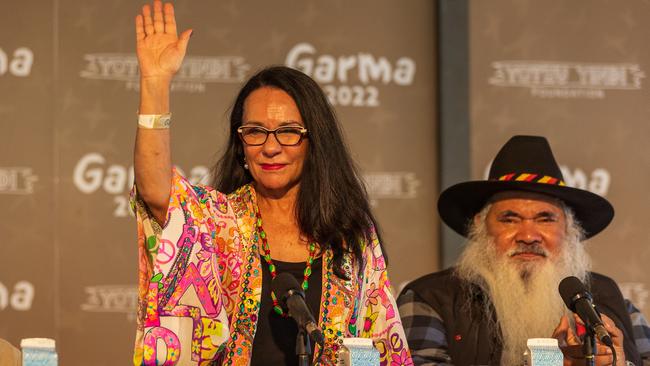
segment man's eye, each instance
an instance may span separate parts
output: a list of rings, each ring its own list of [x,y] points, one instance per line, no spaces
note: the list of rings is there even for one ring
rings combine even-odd
[[[557,221],[558,220],[554,217],[543,217],[538,219],[539,222],[548,223],[552,223]]]
[[[510,217],[502,217],[501,219],[500,217],[498,221],[504,223],[514,223],[517,221],[514,218]]]

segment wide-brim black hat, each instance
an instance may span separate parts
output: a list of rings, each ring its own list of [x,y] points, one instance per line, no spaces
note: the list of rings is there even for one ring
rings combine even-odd
[[[534,136],[514,136],[500,149],[491,166],[488,180],[463,182],[452,186],[442,192],[438,201],[438,210],[441,218],[446,224],[461,235],[466,236],[470,222],[494,194],[505,191],[524,191],[544,194],[559,199],[572,209],[587,238],[592,237],[607,227],[614,215],[614,210],[611,204],[604,198],[588,191],[566,186],[560,169],[554,157],[548,142],[544,137]]]

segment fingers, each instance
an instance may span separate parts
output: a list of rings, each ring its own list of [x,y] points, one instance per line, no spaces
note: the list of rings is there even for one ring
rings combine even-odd
[[[154,29],[153,22],[151,14],[151,9],[150,5],[147,4],[142,7],[142,15],[144,26],[145,35],[153,35],[154,33]]]
[[[573,314],[574,321],[577,325],[578,324],[584,325],[584,323],[581,318],[580,318],[578,314],[574,313]]]
[[[164,3],[164,18],[165,24],[164,22],[165,32],[167,33],[177,35],[177,27],[175,19],[174,6],[170,3]]]
[[[566,340],[566,345],[561,345],[563,351],[565,355],[565,365],[567,357],[567,349],[577,350],[579,355],[582,351],[580,346],[582,342],[568,322],[568,317],[563,316],[560,321],[553,334],[553,337]],[[617,328],[613,320],[604,314],[600,314],[605,327],[610,334],[616,350],[618,364],[625,363],[625,354],[622,346],[623,342],[623,334],[621,330]],[[613,365],[613,358],[611,349],[598,341],[596,347],[596,354],[595,365]],[[583,321],[578,316],[574,314],[574,320],[576,324],[584,325]],[[574,355],[572,358],[579,361],[583,361],[583,359],[578,360],[581,356]]]
[[[145,33],[144,29],[143,18],[140,14],[136,16],[135,21],[136,42],[142,41],[145,37]]]
[[[569,328],[569,324],[568,319],[566,316],[562,316],[561,320],[560,318],[560,323],[558,324],[553,332],[553,337],[556,338],[560,337],[564,338],[566,335],[566,333]]]
[[[154,31],[157,33],[164,33],[165,30],[164,25],[162,7],[163,9],[162,3],[160,0],[156,0],[154,1],[153,12],[153,21]]]
[[[153,4],[153,14],[151,5],[145,4],[142,8],[142,13],[141,17],[143,25],[144,36],[152,35],[158,33],[168,33],[176,35],[177,32],[173,5],[170,3],[163,4],[161,0],[155,0]],[[136,18],[136,32],[138,32],[138,21]]]
[[[571,346],[567,347],[561,348],[564,355],[564,365],[585,365],[585,358],[582,346]],[[610,349],[605,346],[599,345],[596,350],[595,355],[595,365],[600,366],[609,366],[613,364],[613,357]]]
[[[624,337],[622,331],[615,325],[614,321],[605,314],[601,314],[601,318],[606,329],[609,333],[612,338],[614,344],[620,347],[623,343],[623,339]]]
[[[603,356],[607,355],[611,355],[611,349],[607,346],[599,343],[596,347],[596,355]]]
[[[566,340],[568,345],[577,345],[581,344],[580,338],[578,337],[572,327],[569,327],[567,334]]]
[[[185,53],[187,48],[188,43],[193,31],[192,29],[188,29],[183,32],[179,37],[178,44],[178,48]]]
[[[613,356],[610,348],[609,347],[603,346],[598,346],[597,349],[596,353],[595,364],[599,366],[612,365],[613,365]]]
[[[560,347],[576,346],[580,344],[579,338],[576,335],[572,328],[568,317],[565,315],[561,317],[560,322],[554,331],[552,337],[557,339]]]
[[[576,334],[571,324],[567,315],[563,315],[560,321],[560,323],[556,329],[556,331],[561,330],[561,335],[563,339],[564,343],[560,345],[568,346],[572,346],[581,344],[579,337]]]

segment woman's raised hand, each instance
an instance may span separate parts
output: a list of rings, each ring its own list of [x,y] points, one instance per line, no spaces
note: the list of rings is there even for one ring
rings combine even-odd
[[[190,28],[178,35],[173,6],[169,3],[164,4],[159,0],[153,2],[153,15],[151,5],[143,5],[141,14],[137,15],[135,21],[137,55],[140,68],[140,102],[139,113],[153,115],[166,114],[170,112],[170,87],[173,76],[181,66],[192,31]],[[171,188],[172,170],[169,129],[137,129],[134,157],[135,180],[137,184],[139,194],[147,204],[155,219],[162,225],[165,221]]]
[[[191,29],[186,30],[178,36],[173,4],[169,3],[162,4],[161,0],[155,0],[153,4],[153,15],[151,6],[147,4],[142,7],[142,14],[137,15],[135,21],[137,55],[142,79],[158,79],[169,82],[173,76],[179,69],[182,63],[192,31]]]

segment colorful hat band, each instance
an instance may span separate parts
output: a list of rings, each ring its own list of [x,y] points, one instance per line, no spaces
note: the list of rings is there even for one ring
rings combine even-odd
[[[554,185],[563,186],[566,185],[564,181],[550,176],[542,176],[537,174],[525,173],[510,173],[502,176],[498,178],[498,181],[514,181],[529,182]]]

